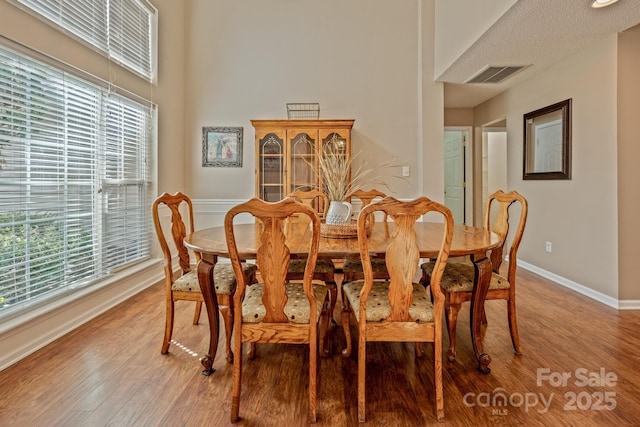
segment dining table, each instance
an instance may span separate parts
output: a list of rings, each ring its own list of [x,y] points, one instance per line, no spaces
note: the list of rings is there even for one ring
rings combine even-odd
[[[474,266],[475,274],[470,313],[470,326],[473,350],[478,364],[478,370],[483,373],[489,373],[490,356],[483,351],[482,335],[481,331],[484,314],[484,303],[492,275],[492,263],[487,253],[500,245],[500,239],[498,235],[485,229],[461,224],[455,224],[449,258],[469,256]],[[214,370],[212,366],[216,355],[219,337],[219,311],[213,276],[213,269],[219,257],[229,257],[224,226],[216,226],[196,231],[185,238],[184,242],[187,247],[201,255],[201,260],[198,265],[198,278],[205,305],[210,328],[210,335],[208,353],[201,358],[204,375],[210,375]],[[420,257],[426,259],[437,258],[442,241],[444,224],[433,222],[416,222],[415,229]],[[340,261],[348,257],[355,258],[360,256],[357,238],[320,237],[318,257]],[[305,257],[308,251],[311,230],[306,222],[289,221],[285,226],[286,241],[292,257]],[[234,231],[240,258],[248,260],[255,259],[258,247],[259,223],[234,224]],[[380,256],[384,256],[390,236],[394,229],[393,221],[375,221],[370,228],[369,248],[371,253]]]

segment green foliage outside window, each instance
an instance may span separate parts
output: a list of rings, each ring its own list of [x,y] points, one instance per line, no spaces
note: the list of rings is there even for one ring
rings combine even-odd
[[[92,256],[83,258],[80,248],[85,247],[91,238],[90,232],[82,233],[80,238],[75,241],[65,241],[64,224],[57,215],[49,214],[29,214],[28,222],[24,212],[0,213],[0,310],[23,300],[36,297],[48,291],[66,286],[65,279],[65,270],[71,266],[91,263]],[[24,287],[25,281],[29,285]]]

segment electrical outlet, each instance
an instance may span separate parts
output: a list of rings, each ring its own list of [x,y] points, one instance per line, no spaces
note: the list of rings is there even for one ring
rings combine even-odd
[[[549,241],[547,241],[546,244],[545,249],[547,253],[551,253],[552,251],[552,243]]]
[[[408,166],[403,166],[402,169],[402,176],[405,177],[409,177],[410,175],[410,167]]]

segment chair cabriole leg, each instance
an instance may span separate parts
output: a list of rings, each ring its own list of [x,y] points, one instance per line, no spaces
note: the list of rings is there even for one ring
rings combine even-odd
[[[511,337],[515,353],[517,354],[521,354],[521,350],[518,331],[517,326],[516,315],[515,298],[513,295],[508,302],[508,319],[510,330]]]
[[[174,319],[174,303],[172,299],[167,300],[166,317],[164,338],[162,347],[161,354],[167,354],[172,336],[172,334]]]
[[[226,361],[231,364],[234,359],[234,354],[232,350],[232,339],[234,320],[233,307],[234,306],[230,305],[225,307],[220,307],[220,311],[222,315],[225,326],[225,338],[226,346],[225,344],[226,354]]]

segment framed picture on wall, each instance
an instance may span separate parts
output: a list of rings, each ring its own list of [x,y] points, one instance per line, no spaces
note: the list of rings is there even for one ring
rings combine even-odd
[[[242,167],[243,127],[203,127],[202,146],[202,167]]]

